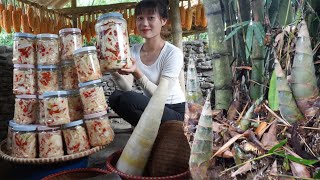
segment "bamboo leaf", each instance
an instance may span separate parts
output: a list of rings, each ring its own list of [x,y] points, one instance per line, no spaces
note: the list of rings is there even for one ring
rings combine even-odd
[[[237,23],[236,23],[232,25],[226,27],[229,28],[234,28],[239,26],[243,26],[243,27],[248,25],[250,22],[251,21],[245,21]]]
[[[252,47],[253,37],[253,27],[251,23],[248,27],[246,37],[246,58],[247,60],[250,56]]]
[[[310,166],[314,164],[319,162],[319,160],[309,160],[296,157],[292,156],[293,155],[288,155],[276,152],[274,152],[274,154],[282,157],[287,158],[292,161],[297,163],[305,165]]]
[[[273,71],[271,78],[269,87],[268,96],[269,107],[274,111],[278,111],[279,109],[279,100],[278,96],[277,83],[275,71]]]
[[[265,44],[263,44],[265,36],[264,28],[263,27],[261,23],[262,22],[254,22],[253,25],[254,32],[254,36],[257,41],[259,45],[259,46],[263,46]]]
[[[280,140],[279,144],[276,145],[269,150],[268,153],[274,153],[274,151],[282,147],[286,144],[288,140],[286,139],[285,139],[281,141]]]
[[[236,34],[239,30],[246,26],[251,22],[248,21],[246,21],[242,23],[237,23],[231,26],[227,27],[228,28],[236,28],[228,34],[224,39],[225,42],[227,40]]]
[[[318,170],[313,178],[316,179],[320,179],[320,170]]]

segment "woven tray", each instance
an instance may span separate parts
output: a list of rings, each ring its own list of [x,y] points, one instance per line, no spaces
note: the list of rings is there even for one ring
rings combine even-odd
[[[73,160],[87,156],[92,154],[104,148],[106,146],[98,146],[82,152],[76,154],[61,156],[63,157],[47,158],[19,158],[13,157],[7,154],[6,145],[6,140],[3,140],[0,144],[0,158],[1,158],[8,161],[17,163],[22,164],[48,164],[52,163],[63,162]]]
[[[52,174],[43,178],[42,180],[74,180],[85,179],[95,177],[101,175],[109,174],[112,172],[109,172],[109,171],[96,168],[81,168],[77,169],[73,169],[64,171],[58,173]]]

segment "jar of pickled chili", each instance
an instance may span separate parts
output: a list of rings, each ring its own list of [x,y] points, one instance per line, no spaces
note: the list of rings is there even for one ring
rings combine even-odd
[[[43,94],[44,100],[45,120],[45,124],[48,126],[55,126],[65,124],[70,122],[69,109],[67,96],[69,95],[68,91],[54,91],[50,92],[46,92]]]
[[[78,28],[67,28],[59,30],[59,35],[61,39],[61,60],[68,60],[73,59],[73,54],[74,50],[75,50],[82,47],[82,43],[83,43],[82,39],[81,30]]]
[[[34,65],[28,64],[14,64],[13,77],[13,94],[19,95],[26,94],[33,95],[31,94],[36,94],[37,91],[36,86],[36,70]]]
[[[75,66],[75,64],[73,60],[69,60],[67,61],[62,61],[61,64],[62,83],[62,89],[65,90],[73,90],[78,88],[78,79],[77,70]]]
[[[18,126],[20,124],[15,123],[14,120],[10,120],[8,126],[7,136],[6,147],[9,154],[11,155],[12,151],[12,144],[13,132],[13,128],[14,126]]]
[[[95,29],[97,33],[97,40],[98,56],[100,63],[102,73],[111,70],[117,70],[127,66],[127,67],[131,66],[129,41],[128,39],[127,24],[125,19],[123,18],[121,13],[115,12],[104,14],[99,17],[95,26]]]
[[[94,80],[89,82],[81,83],[79,84],[80,88],[80,94],[84,109],[84,115],[91,114],[99,112],[106,111],[108,107],[106,101],[105,95],[104,94],[103,85],[101,82],[101,80]]]
[[[15,99],[14,117],[14,121],[18,124],[31,124],[37,121],[37,117],[38,101],[36,95],[17,95]]]
[[[90,146],[86,132],[83,122],[83,120],[77,120],[79,121],[74,121],[67,124],[63,125],[63,136],[65,141],[67,152],[68,155],[73,154],[88,150],[90,149]]]
[[[35,35],[27,33],[14,33],[13,44],[13,58],[12,60],[13,64],[29,64],[34,65],[36,64],[35,47]]]
[[[62,135],[61,131],[59,127],[52,127],[42,126],[38,126],[37,129],[38,135],[39,153],[39,157],[42,158],[60,157],[64,155],[63,144]]]
[[[58,35],[54,34],[38,34],[36,37],[36,44],[37,60],[37,64],[40,65],[59,65],[60,61],[59,48],[59,39]]]
[[[43,95],[39,95],[38,98],[38,105],[39,103],[38,113],[37,124],[44,125],[45,125],[45,113],[44,104],[44,100]]]
[[[84,118],[88,134],[89,140],[91,146],[99,146],[106,145],[112,142],[114,138],[114,132],[110,125],[110,123],[109,119],[107,115],[107,111],[103,111],[98,113],[86,115],[85,116]]]
[[[37,75],[38,87],[38,94],[41,95],[45,92],[50,91],[57,91],[59,88],[59,78],[58,80],[59,75],[59,71],[58,66],[54,65],[38,65],[37,69],[38,71]]]
[[[96,47],[92,46],[88,46],[90,47],[86,47],[80,48],[74,51],[74,59],[76,66],[78,77],[79,82],[83,83],[84,82],[100,79],[101,79],[102,76],[100,68],[99,61],[97,57]]]
[[[37,149],[36,142],[37,144],[36,134],[36,130],[37,126],[33,125],[21,125],[17,126],[14,126],[13,129],[12,148],[12,155],[13,157],[22,158],[35,158],[37,155]]]
[[[70,121],[74,121],[76,120],[83,119],[83,106],[79,92],[79,90],[71,90],[73,91],[68,91],[69,93],[68,97],[67,95],[69,109]]]

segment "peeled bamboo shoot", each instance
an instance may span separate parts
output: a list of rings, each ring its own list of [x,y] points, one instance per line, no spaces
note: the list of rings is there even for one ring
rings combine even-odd
[[[210,99],[210,94],[212,93],[207,93],[208,95],[201,114],[196,132],[195,133],[193,143],[191,149],[191,151],[189,163],[190,171],[193,179],[196,180],[208,179],[208,176],[207,171],[210,165],[210,161],[209,161],[213,153],[213,138],[212,123],[213,123],[212,119],[212,115]]]
[[[156,90],[151,98],[140,119],[125,147],[115,167],[120,171],[128,174],[141,176],[148,161],[149,156],[158,133],[167,97],[168,87],[168,79],[161,78],[158,86]]]

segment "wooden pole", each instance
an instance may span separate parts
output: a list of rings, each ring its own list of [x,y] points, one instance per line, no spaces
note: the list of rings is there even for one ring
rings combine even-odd
[[[180,15],[179,4],[179,0],[171,0],[169,1],[170,11],[170,17],[169,17],[171,21],[171,29],[173,44],[179,48],[183,51],[182,40],[182,31]],[[185,92],[185,87],[184,70],[184,66],[180,72],[179,79],[179,80],[181,88],[182,88],[183,92]]]
[[[77,26],[77,17],[74,13],[72,16],[72,25],[75,29]],[[77,1],[76,0],[72,0],[71,2],[71,6],[72,8],[76,8],[77,6]]]

